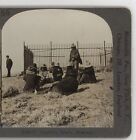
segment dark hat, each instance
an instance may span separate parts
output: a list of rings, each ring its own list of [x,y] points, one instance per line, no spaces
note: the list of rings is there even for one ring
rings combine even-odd
[[[55,65],[55,63],[53,62],[51,62],[51,65]]]
[[[75,47],[74,42],[71,46],[71,48],[76,48],[76,45]]]
[[[37,65],[38,64],[34,63],[33,62],[32,67],[37,67]]]
[[[31,66],[27,68],[31,71],[34,71],[34,67],[32,66]]]

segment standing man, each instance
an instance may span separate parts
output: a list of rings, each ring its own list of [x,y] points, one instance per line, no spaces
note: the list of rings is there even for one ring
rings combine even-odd
[[[7,72],[7,77],[11,77],[11,70],[13,63],[13,62],[9,57],[9,55],[7,55],[6,58],[7,58],[6,62],[6,66],[8,73]]]
[[[77,73],[79,68],[79,63],[82,64],[82,61],[78,50],[74,44],[71,45],[70,59],[71,60],[69,60],[71,64],[74,68],[75,70],[76,68]]]

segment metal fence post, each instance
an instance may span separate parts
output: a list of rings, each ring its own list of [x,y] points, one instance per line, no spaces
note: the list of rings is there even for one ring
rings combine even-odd
[[[105,67],[106,65],[106,51],[105,44],[105,40],[104,42],[104,50],[105,62]]]
[[[50,65],[52,62],[52,41],[50,41]]]
[[[85,60],[84,59],[84,51],[83,54],[83,65]]]
[[[25,57],[26,59],[26,53],[25,42],[23,42],[24,52],[24,73],[26,69]]]
[[[102,57],[101,53],[100,52],[100,67],[102,63],[101,57]]]
[[[79,42],[77,40],[76,45],[77,43],[77,49],[79,49]]]

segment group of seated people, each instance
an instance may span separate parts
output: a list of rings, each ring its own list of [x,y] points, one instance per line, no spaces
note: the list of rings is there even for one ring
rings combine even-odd
[[[44,63],[42,67],[38,68],[37,69],[37,65],[35,63],[28,67],[26,71],[25,72],[24,76],[23,80],[24,79],[26,83],[24,89],[24,91],[32,90],[34,89],[39,90],[40,86],[46,83],[55,82],[55,81],[59,81],[61,80],[63,75],[63,71],[61,67],[60,68],[59,63],[57,63],[56,67],[54,62],[52,62],[52,65],[50,69],[48,70],[46,65]],[[51,73],[51,76],[48,75]]]
[[[79,72],[78,72],[71,66],[67,66],[66,71],[67,72],[63,72],[63,70],[60,66],[58,62],[56,66],[54,62],[52,62],[51,67],[49,70],[45,64],[41,67],[38,69],[36,64],[35,63],[27,68],[26,72],[25,73],[24,78],[25,82],[26,82],[24,87],[24,91],[32,91],[32,92],[40,90],[40,87],[47,83],[54,83],[56,84],[52,84],[52,88],[50,89],[57,89],[58,92],[65,93],[69,93],[74,92],[78,89],[78,85],[84,83],[91,83],[96,82],[96,79],[94,70],[93,66],[82,68],[84,69],[79,70]]]

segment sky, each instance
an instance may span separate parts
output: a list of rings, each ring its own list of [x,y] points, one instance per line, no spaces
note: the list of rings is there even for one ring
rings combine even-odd
[[[112,43],[112,37],[111,30],[107,23],[100,17],[92,13],[82,11],[78,10],[74,10],[54,9],[43,9],[39,10],[32,10],[19,13],[12,17],[7,21],[3,27],[2,32],[2,72],[4,76],[6,73],[6,69],[5,64],[6,60],[5,55],[9,55],[13,61],[13,65],[12,72],[13,74],[17,74],[24,70],[24,57],[23,42],[25,42],[30,45],[37,44],[42,45],[47,44],[51,41],[55,44],[67,44],[79,42],[79,44],[82,43],[91,43],[95,44],[96,43],[100,43],[100,44],[104,42],[104,40],[108,43]],[[64,55],[68,57],[69,56],[69,52],[65,50],[65,51],[60,52]],[[63,61],[63,59],[62,59],[58,61]],[[67,58],[66,61],[68,61]]]

